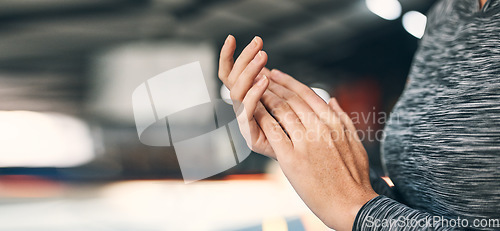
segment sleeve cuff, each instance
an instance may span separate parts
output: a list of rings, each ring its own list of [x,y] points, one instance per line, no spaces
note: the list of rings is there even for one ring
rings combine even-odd
[[[353,230],[402,230],[400,229],[409,230],[425,230],[444,229],[438,225],[434,226],[427,223],[431,217],[430,214],[413,209],[405,205],[383,195],[381,195],[372,199],[363,205],[357,214],[353,226]],[[393,226],[378,226],[376,221],[391,220],[396,220],[403,218],[406,220],[424,221],[424,223],[418,223],[419,226],[414,227],[412,226],[405,227]]]
[[[361,229],[363,225],[363,221],[364,221],[366,216],[369,212],[370,208],[373,207],[374,203],[376,205],[380,203],[379,201],[383,200],[385,196],[381,195],[377,196],[378,197],[373,198],[367,202],[361,207],[356,216],[355,219],[352,231],[361,230]]]

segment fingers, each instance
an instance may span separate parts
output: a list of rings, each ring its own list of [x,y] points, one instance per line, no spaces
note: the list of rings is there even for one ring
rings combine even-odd
[[[365,150],[357,134],[357,130],[356,130],[352,121],[349,117],[341,108],[335,98],[331,98],[329,102],[329,106],[338,114],[340,119],[346,130],[345,135],[348,141],[350,149],[352,150],[353,155],[344,156],[346,163],[350,169],[357,169],[357,171],[350,171],[352,176],[361,183],[364,179],[369,179],[369,176],[364,177],[361,175],[369,175],[369,171],[366,171],[369,167],[367,155]]]
[[[351,145],[351,147],[355,148],[358,150],[364,150],[364,149],[357,133],[357,131],[352,121],[347,114],[342,110],[337,101],[335,98],[331,98],[329,102],[329,106],[337,113],[342,123],[347,131],[346,136],[349,141]]]
[[[228,77],[233,67],[234,63],[233,57],[235,50],[236,46],[236,42],[235,38],[231,35],[228,35],[222,48],[220,53],[219,66],[219,70],[218,75],[221,80],[228,88],[233,87],[228,85]]]
[[[268,68],[264,67],[264,69],[263,67],[260,73],[260,74],[268,76],[271,76],[271,72]]]
[[[293,149],[293,145],[291,141],[286,134],[283,129],[277,121],[268,113],[266,109],[260,102],[257,106],[254,116],[258,124],[264,133],[276,156],[279,161],[279,157],[278,153],[289,153]]]
[[[241,110],[236,111],[237,120],[239,125],[240,130],[248,145],[252,150],[257,151],[253,145],[263,142],[258,140],[262,137],[265,137],[265,135],[254,119],[254,113],[258,104],[260,104],[260,99],[267,88],[269,81],[267,77],[260,75],[258,80],[249,90],[242,102]],[[277,158],[274,156],[270,156],[268,157]],[[268,153],[273,153],[271,152],[265,152]]]
[[[236,81],[237,81],[238,77],[244,71],[247,66],[254,58],[257,54],[262,48],[263,46],[263,42],[261,38],[257,36],[244,48],[244,49],[240,55],[234,63],[234,64],[230,73],[228,77],[228,84],[229,84],[231,88]]]
[[[271,71],[271,80],[284,87],[288,89],[302,98],[311,108],[316,114],[331,130],[334,141],[340,141],[344,136],[344,130],[337,115],[334,112],[312,89],[296,80],[292,77],[278,70],[275,69]]]
[[[324,102],[314,91],[307,86],[298,81],[292,77],[274,68],[271,72],[271,79],[277,83],[287,88],[298,95],[306,101],[311,107],[315,111],[320,112],[328,109],[327,105]]]
[[[265,65],[267,61],[267,54],[263,51],[259,51],[254,57],[252,61],[248,64],[244,70],[235,82],[230,92],[231,99],[241,102],[247,93],[250,88],[251,88],[255,78],[260,73],[262,69]]]
[[[276,158],[276,151],[286,153],[293,147],[290,140],[280,125],[267,111],[260,100],[266,90],[270,80],[263,76],[268,76],[271,74],[270,70],[264,67],[267,60],[267,54],[264,52],[259,52],[263,46],[262,39],[256,36],[245,48],[235,62],[233,58],[236,46],[235,38],[229,34],[221,50],[219,64],[219,77],[224,84],[231,90],[231,98],[236,101],[234,105],[238,118],[240,129],[250,147],[254,150],[251,144],[264,144],[266,148],[262,151],[269,154],[270,157]],[[240,101],[244,106],[237,106]],[[241,109],[244,113],[240,112]]]
[[[264,75],[260,75],[257,82],[250,88],[246,94],[246,95],[242,101],[243,106],[244,106],[246,114],[243,116],[246,116],[247,120],[249,120],[254,117],[253,116],[254,112],[256,109],[258,103],[259,103],[262,96],[266,90],[268,86],[269,82],[268,78]]]
[[[271,91],[265,91],[261,99],[261,101],[264,105],[271,113],[277,120],[283,129],[287,132],[291,139],[292,143],[295,141],[303,141],[305,133],[305,127],[301,122],[297,115],[287,102],[275,94]]]
[[[280,85],[275,83],[271,83],[268,88],[271,91],[279,97],[288,103],[297,116],[300,120],[304,127],[311,129],[317,128],[318,126],[323,124],[308,104],[302,100],[302,98],[295,93],[284,87]]]

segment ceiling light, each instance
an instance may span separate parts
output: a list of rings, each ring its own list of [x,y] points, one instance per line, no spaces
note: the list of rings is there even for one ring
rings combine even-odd
[[[365,2],[368,9],[375,14],[384,19],[389,20],[394,20],[400,17],[402,9],[401,4],[396,0],[366,0]]]
[[[225,102],[230,105],[233,105],[233,103],[230,97],[230,91],[223,83],[220,89],[220,93],[221,99]]]
[[[330,100],[330,96],[328,92],[328,91],[325,90],[321,88],[312,87],[311,89],[321,98],[326,102],[328,102]]]
[[[403,15],[402,22],[403,26],[407,32],[416,37],[420,39],[424,34],[425,29],[427,20],[427,17],[421,13],[416,11],[409,11]]]

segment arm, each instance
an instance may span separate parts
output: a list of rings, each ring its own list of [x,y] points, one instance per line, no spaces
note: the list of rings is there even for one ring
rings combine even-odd
[[[273,98],[264,93],[262,100],[284,127],[289,133],[301,128],[287,127],[290,122],[279,114],[290,113],[294,112],[307,131],[308,127],[321,126],[322,121],[330,131],[333,144],[332,150],[317,149],[315,146],[329,146],[330,142],[319,142],[315,139],[302,141],[290,134],[290,141],[297,146],[305,145],[306,149],[299,149],[295,155],[307,154],[306,160],[286,154],[285,161],[289,158],[296,159],[300,162],[280,163],[280,165],[295,189],[310,208],[328,226],[337,230],[448,230],[457,229],[457,226],[442,227],[441,218],[409,207],[392,199],[387,196],[394,197],[394,193],[383,180],[375,181],[370,181],[366,152],[360,141],[353,124],[349,117],[340,107],[335,99],[331,99],[328,106],[310,89],[290,76],[278,71],[273,70],[271,77],[272,82],[268,87],[277,97]],[[324,209],[314,203],[333,203],[333,205]],[[385,194],[380,196],[375,193],[371,184]],[[325,168],[325,163],[332,159],[338,164],[333,164]],[[303,172],[304,168],[309,168],[311,175]],[[279,162],[282,154],[278,151],[276,152]],[[369,201],[358,207],[359,203],[367,199]],[[303,117],[311,113],[316,114],[317,118],[313,116]],[[313,181],[314,184],[305,183],[302,181]],[[314,182],[313,177],[318,178],[319,182]],[[287,168],[294,168],[287,174]],[[318,133],[320,129],[310,129]],[[349,170],[344,172],[342,166]],[[353,216],[349,211],[355,211]],[[380,179],[378,176],[371,179]],[[389,226],[382,224],[388,222]],[[280,97],[284,102],[279,102]],[[323,192],[326,196],[322,197]]]
[[[271,81],[267,82],[267,90],[260,88],[262,79],[252,86],[258,70],[253,70],[254,76],[241,75],[234,84],[231,93],[232,99],[243,103],[242,107],[246,110],[255,109],[260,100],[267,110],[255,111],[254,118],[269,142],[284,173],[296,191],[308,206],[327,226],[340,230],[350,230],[359,209],[368,201],[377,196],[370,185],[368,163],[366,152],[360,142],[352,122],[343,112],[344,116],[335,111],[334,107],[330,107],[309,88],[287,75],[275,70],[271,72]],[[246,68],[244,72],[251,68],[251,62]],[[254,93],[256,88],[260,89],[256,95]],[[248,111],[242,115],[250,115]],[[267,115],[262,117],[261,112]],[[260,59],[257,54],[255,59]]]
[[[365,150],[360,141],[352,122],[333,98],[328,105],[309,88],[288,75],[276,70],[272,71],[267,77],[260,75],[267,60],[266,54],[259,51],[263,45],[248,45],[233,66],[232,57],[235,48],[228,49],[225,44],[221,53],[221,66],[229,75],[220,75],[221,79],[231,90],[232,101],[243,102],[235,107],[242,132],[252,150],[261,149],[273,151],[263,154],[276,158],[282,170],[296,191],[309,208],[328,226],[337,230],[370,230],[368,222],[369,216],[379,219],[403,216],[407,218],[426,218],[430,215],[407,207],[384,196],[380,196],[374,191],[370,182],[368,160]],[[231,59],[223,59],[224,52],[231,55]],[[416,226],[415,230],[422,229]]]

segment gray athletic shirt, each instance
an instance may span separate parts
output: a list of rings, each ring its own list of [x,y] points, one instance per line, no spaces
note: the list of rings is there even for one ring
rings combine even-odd
[[[489,0],[481,10],[477,0],[444,0],[438,2],[429,12],[426,31],[413,62],[408,81],[404,91],[394,108],[385,130],[385,137],[382,147],[383,162],[386,172],[396,186],[366,203],[357,214],[352,230],[436,230],[467,229],[500,230],[500,226],[493,227],[500,218],[500,0]],[[490,227],[483,227],[488,221]],[[468,224],[468,228],[461,227]]]

